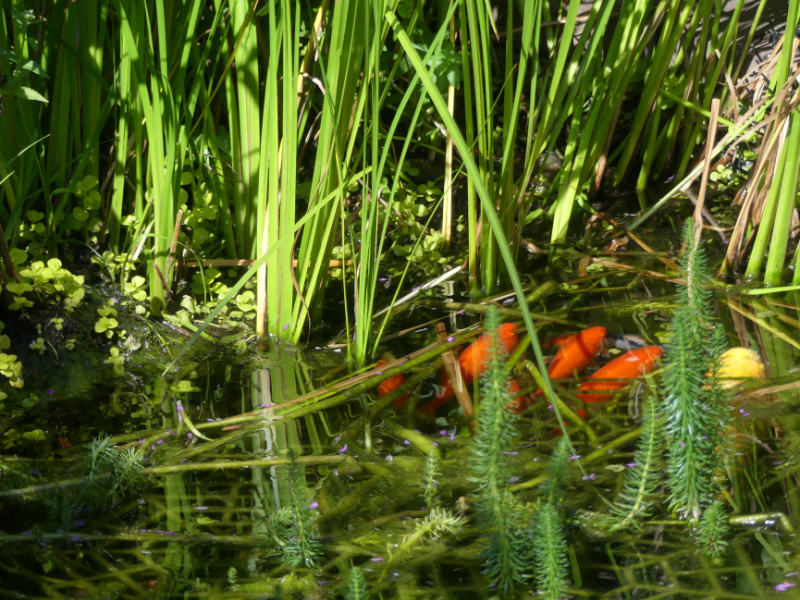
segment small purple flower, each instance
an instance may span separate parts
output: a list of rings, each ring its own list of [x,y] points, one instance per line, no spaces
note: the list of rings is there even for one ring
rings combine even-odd
[[[519,477],[515,476],[509,478],[509,483],[514,483],[518,481],[519,481]]]
[[[502,454],[511,456],[515,456],[519,454],[518,451],[502,451]]]
[[[789,582],[783,582],[774,586],[774,589],[779,592],[783,592],[788,590],[791,588],[795,587],[797,584]]]
[[[626,463],[626,466],[630,468],[637,467],[639,463],[633,462],[629,463]]]
[[[207,418],[207,422],[213,422],[213,419],[211,418]]]
[[[34,475],[38,475],[39,473],[39,471],[37,470],[31,470],[31,474]]]
[[[144,505],[145,504],[145,500],[140,500],[139,503],[140,505]]]
[[[321,586],[324,585],[328,585],[331,583],[328,581],[318,580],[316,583]]]
[[[375,557],[370,560],[373,562],[383,562],[385,559],[382,557]]]
[[[32,533],[32,531],[25,531],[20,534],[22,535],[31,535]]]
[[[455,337],[454,336],[450,336],[448,337],[447,338],[447,342],[451,343],[455,341]]]
[[[182,412],[185,410],[181,403],[179,401],[177,404],[177,408],[178,412]]]
[[[315,501],[311,503],[308,508],[313,510],[318,508],[319,504]]]
[[[262,403],[258,405],[265,408],[273,406],[269,403]]]
[[[582,477],[583,480],[588,481],[593,480],[596,478],[596,474],[592,473]]]
[[[174,435],[173,431],[171,430],[173,429],[168,429],[169,436],[170,435]]]
[[[403,444],[407,446],[410,445],[410,441],[408,440],[404,440]]]
[[[166,348],[162,348],[162,354],[167,354],[167,352],[168,352]]]
[[[156,446],[151,444],[151,451],[155,451],[156,450]]]
[[[289,325],[287,322],[284,326],[283,330],[286,331],[288,330],[289,326]]]
[[[139,441],[139,443],[140,445],[146,443],[146,438],[144,438]]]
[[[191,439],[193,438],[193,434],[191,432],[187,433],[187,439]]]
[[[437,447],[440,445],[436,442],[432,441],[430,442],[436,447]]]
[[[156,443],[160,445],[161,444],[165,441],[162,439],[158,439]]]
[[[739,409],[740,414],[745,417],[750,416],[751,413],[746,411],[743,407],[742,409]]]
[[[455,433],[449,436],[449,439],[451,442],[456,440],[456,436]]]
[[[74,524],[76,527],[80,527],[85,525],[85,522],[81,520],[79,521],[75,521]]]
[[[55,390],[51,389],[47,389],[46,392],[46,393],[50,395],[54,395],[56,393]]]
[[[340,442],[341,436],[336,436],[334,439],[334,441],[338,442],[339,440]]]
[[[446,436],[448,432],[446,431],[448,430],[440,430],[440,432],[439,432],[441,436]]]
[[[348,448],[348,445],[346,444],[341,448],[339,449],[338,453],[342,454],[346,452]]]
[[[80,536],[73,536],[75,537],[71,537],[69,541],[72,542],[77,542],[81,540]]]
[[[580,456],[582,455],[572,455],[574,456],[570,456],[568,460],[576,460],[582,457]]]

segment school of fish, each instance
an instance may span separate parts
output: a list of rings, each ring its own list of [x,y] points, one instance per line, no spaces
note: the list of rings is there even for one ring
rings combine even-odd
[[[592,374],[578,389],[576,397],[587,405],[607,402],[619,393],[635,379],[651,372],[655,369],[663,351],[660,346],[648,346],[631,350],[612,360]],[[557,336],[542,343],[543,348],[559,347],[549,364],[548,371],[549,379],[560,380],[579,377],[583,371],[595,363],[607,340],[607,330],[601,326],[593,326],[577,333]],[[458,363],[464,383],[468,385],[480,377],[487,364],[492,345],[491,335],[487,333],[481,336],[459,354]],[[441,368],[438,372],[431,401],[416,410],[421,414],[433,419],[438,410],[455,396],[453,385],[445,369]],[[520,342],[515,325],[507,323],[500,326],[497,331],[498,342],[506,355],[512,353]],[[532,399],[521,394],[521,385],[511,376],[508,381],[508,392],[513,399],[508,409],[518,412],[523,411]],[[377,390],[380,397],[386,396],[405,382],[403,374],[397,374],[382,382]],[[410,396],[408,391],[394,400],[395,407],[402,408]],[[581,419],[590,416],[584,408],[578,408],[577,414]],[[543,391],[537,390],[532,396],[540,396]],[[378,366],[386,364],[386,360],[380,360]]]

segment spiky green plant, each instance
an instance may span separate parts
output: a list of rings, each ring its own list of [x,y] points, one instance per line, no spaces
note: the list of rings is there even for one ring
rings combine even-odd
[[[654,415],[659,412],[656,404],[657,396],[653,393],[644,409],[641,432],[632,463],[628,465],[623,489],[612,511],[618,520],[611,529],[638,528],[637,520],[650,516],[650,509],[658,494],[658,485],[660,481],[663,438],[661,428],[661,423],[657,422]]]
[[[98,504],[117,505],[125,498],[144,486],[147,482],[147,478],[141,474],[144,467],[144,455],[133,448],[119,450],[110,443],[110,437],[95,438],[87,450],[85,458],[88,472],[78,502],[85,505],[94,506]]]
[[[282,555],[284,563],[293,566],[315,567],[321,552],[321,544],[319,540],[314,507],[309,505],[304,469],[300,464],[293,460],[289,467],[289,479],[290,499],[289,506],[284,506],[270,516],[268,523],[271,536],[277,545]]]
[[[547,479],[541,488],[547,501],[553,500],[557,492],[562,488],[567,471],[568,464],[572,448],[567,437],[564,436],[559,439],[554,452],[549,461],[547,469]]]
[[[500,324],[496,310],[491,310],[487,317],[487,328],[492,334],[492,344],[481,382],[481,403],[479,415],[479,429],[473,445],[473,453],[470,460],[471,480],[477,484],[475,495],[476,516],[488,542],[484,552],[485,567],[484,574],[505,594],[511,591],[515,584],[524,582],[528,564],[528,541],[525,529],[522,525],[522,510],[508,490],[510,474],[504,452],[510,451],[512,439],[516,434],[516,422],[518,417],[507,408],[511,399],[508,389],[510,379],[505,369],[505,355],[495,333]]]
[[[667,346],[664,356],[665,367],[663,382],[664,401],[662,407],[668,450],[667,467],[670,504],[681,516],[696,520],[713,499],[715,459],[720,421],[724,414],[723,393],[713,378],[706,380],[705,373],[714,367],[716,359],[724,349],[725,341],[713,316],[713,307],[708,286],[708,271],[704,249],[696,244],[693,230],[688,223],[684,230],[686,251],[680,265],[687,284],[679,288],[679,300],[671,325],[672,340]]]
[[[363,570],[359,567],[353,567],[350,572],[346,596],[346,600],[366,600],[368,597],[368,591]]]
[[[728,539],[730,531],[727,514],[724,505],[718,499],[704,511],[697,530],[697,540],[700,545],[701,551],[707,556],[714,558],[722,555],[726,553],[729,544]]]
[[[544,598],[548,600],[557,600],[564,595],[567,585],[568,562],[567,547],[560,515],[554,501],[549,499],[538,512],[537,523],[534,534],[534,555],[536,570],[537,591]]]
[[[431,508],[439,505],[437,494],[438,483],[437,482],[440,472],[439,456],[438,452],[431,451],[427,454],[426,458],[424,476],[424,486],[425,484],[424,495],[426,505]]]

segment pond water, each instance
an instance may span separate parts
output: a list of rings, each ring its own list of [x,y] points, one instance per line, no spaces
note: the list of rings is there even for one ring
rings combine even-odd
[[[365,437],[364,414],[375,400],[375,389],[340,394],[325,406],[283,418],[286,409],[350,377],[344,348],[271,348],[244,357],[215,355],[203,348],[167,377],[161,377],[155,360],[138,367],[133,359],[126,377],[113,379],[101,368],[80,373],[86,384],[70,391],[38,373],[43,399],[29,417],[46,424],[47,441],[7,450],[2,463],[5,482],[0,495],[0,598],[345,598],[352,566],[361,566],[371,598],[491,598],[496,592],[482,574],[482,533],[474,522],[469,464],[474,442],[454,399],[439,411],[431,423],[408,411],[390,409],[372,417]],[[800,588],[800,556],[795,535],[799,505],[797,392],[798,314],[796,299],[771,295],[754,298],[734,292],[717,294],[717,306],[731,346],[751,346],[765,359],[768,379],[741,385],[733,426],[741,433],[720,473],[728,477],[723,500],[734,521],[727,553],[713,560],[700,553],[693,529],[659,509],[640,532],[610,534],[599,517],[620,492],[636,441],[629,434],[640,424],[644,387],[635,386],[612,403],[595,406],[587,422],[594,436],[570,430],[579,460],[568,469],[562,501],[568,553],[568,596],[600,598],[731,598],[796,597]],[[603,324],[610,333],[641,335],[648,343],[659,344],[671,315],[676,285],[664,276],[663,255],[645,256],[631,243],[613,256],[594,256],[634,266],[630,271],[568,255],[558,287],[531,308],[559,322],[539,320],[541,338]],[[541,480],[559,437],[557,421],[546,402],[535,400],[518,422],[513,452],[506,453],[510,491],[522,504],[541,501]],[[393,332],[406,332],[384,344],[395,357],[409,356],[437,340],[431,320],[441,320],[449,334],[478,322],[481,316],[419,307],[394,320]],[[300,500],[318,529],[316,566],[285,566],[276,545],[276,528],[269,515]],[[148,481],[130,490],[114,478],[87,479],[86,442],[103,434],[143,458]],[[438,507],[449,509],[458,526],[423,537],[417,527]],[[434,486],[426,485],[426,459],[432,444],[440,456]],[[655,251],[676,251],[678,238],[650,236]],[[419,393],[435,393],[431,360],[411,370],[430,374]],[[534,581],[518,587],[513,597],[534,597]],[[238,423],[233,418],[254,411],[265,418]],[[40,487],[59,480],[58,491]],[[461,300],[458,281],[452,299]],[[164,346],[172,354],[178,341]],[[297,491],[297,470],[304,489]]]

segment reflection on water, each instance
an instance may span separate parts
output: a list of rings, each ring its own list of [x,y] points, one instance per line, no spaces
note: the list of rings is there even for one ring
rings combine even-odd
[[[327,598],[343,595],[352,566],[362,566],[373,597],[486,598],[492,594],[481,574],[481,537],[469,523],[455,535],[444,533],[409,542],[418,524],[432,512],[424,498],[424,455],[417,439],[406,439],[388,412],[372,422],[371,451],[364,447],[363,426],[347,429],[362,418],[371,394],[295,419],[281,419],[275,409],[347,374],[341,354],[328,351],[302,352],[272,349],[256,368],[223,361],[198,363],[175,379],[154,378],[129,389],[118,387],[113,398],[97,398],[96,406],[117,434],[130,434],[124,444],[147,439],[148,466],[155,465],[150,488],[104,510],[71,503],[69,490],[46,503],[2,498],[2,534],[0,538],[0,598],[268,597]],[[719,293],[717,300],[732,346],[752,347],[765,359],[768,380],[742,384],[736,406],[738,438],[729,460],[718,468],[731,480],[722,497],[732,516],[758,515],[750,526],[737,526],[726,556],[709,560],[698,551],[693,531],[663,512],[638,533],[609,535],[597,517],[620,490],[633,446],[613,442],[639,425],[641,399],[635,389],[588,421],[606,452],[598,452],[580,433],[573,436],[577,452],[588,459],[589,476],[570,470],[565,504],[571,587],[576,597],[628,598],[756,598],[776,594],[794,598],[800,579],[796,541],[800,478],[798,471],[798,314],[794,298]],[[284,566],[268,520],[278,509],[291,506],[290,458],[303,464],[311,510],[320,531],[323,554],[317,569]],[[469,518],[471,483],[467,476],[471,441],[454,408],[435,423],[405,423],[436,443],[441,459],[435,502]],[[523,485],[541,475],[555,440],[553,415],[542,402],[522,418],[517,451],[507,457],[521,502],[538,503],[537,488]],[[639,334],[655,341],[665,314],[652,306],[670,299],[651,294],[643,297],[615,292],[604,299],[602,288],[588,297],[595,309],[576,313],[582,321],[604,324],[610,331]],[[55,462],[6,460],[29,471],[10,488],[41,483],[55,473],[68,480],[76,446],[57,452]],[[257,410],[265,419],[211,430],[200,425]],[[200,440],[183,419],[184,413],[195,429],[211,441]],[[178,380],[189,380],[194,391],[181,391]],[[570,303],[572,289],[561,297]]]

